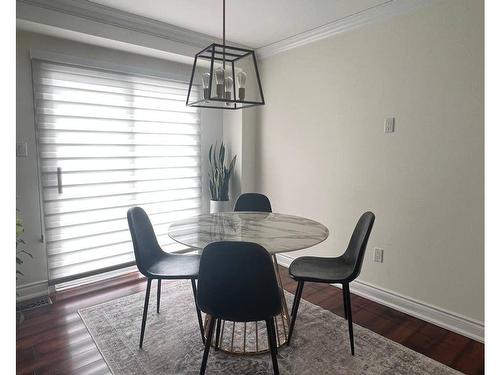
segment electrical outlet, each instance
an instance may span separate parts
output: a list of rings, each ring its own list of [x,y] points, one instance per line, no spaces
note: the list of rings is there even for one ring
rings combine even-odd
[[[374,248],[373,258],[374,262],[384,263],[383,262],[383,258],[384,250],[381,248]]]
[[[393,117],[389,117],[385,119],[384,128],[384,133],[393,133],[395,130],[395,118]]]

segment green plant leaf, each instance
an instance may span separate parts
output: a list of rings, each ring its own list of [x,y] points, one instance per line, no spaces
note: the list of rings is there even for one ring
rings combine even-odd
[[[235,166],[236,159],[236,155],[235,155],[232,160],[230,164],[228,172],[230,177],[230,175],[231,175]]]
[[[33,259],[33,255],[25,250],[21,250],[20,253],[23,253],[27,255],[31,258]]]
[[[217,159],[216,155],[217,151],[217,142],[216,140],[215,146],[213,150],[213,157],[214,167],[215,169],[219,168],[217,166]]]
[[[225,147],[223,143],[222,142],[219,154],[220,164],[220,165],[222,169],[224,165],[225,151]]]

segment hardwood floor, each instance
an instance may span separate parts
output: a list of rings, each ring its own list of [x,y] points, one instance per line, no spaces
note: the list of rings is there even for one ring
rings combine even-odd
[[[102,283],[85,286],[57,293],[53,298],[54,304],[24,313],[25,320],[17,330],[16,352],[17,356],[17,374],[109,374],[107,367],[85,326],[78,315],[77,310],[126,295],[136,293],[145,289],[145,280],[137,273],[131,273]],[[484,345],[480,343],[366,299],[352,294],[352,306],[354,322],[420,353],[467,374],[484,374]],[[303,298],[343,317],[342,290],[329,285],[306,283],[303,292]],[[285,289],[294,294],[296,283],[289,278],[287,269],[280,268]]]

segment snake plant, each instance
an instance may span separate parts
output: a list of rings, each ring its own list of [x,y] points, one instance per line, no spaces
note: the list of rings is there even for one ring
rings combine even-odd
[[[236,155],[235,155],[227,168],[225,164],[226,149],[223,142],[217,150],[217,142],[216,141],[215,146],[213,144],[209,150],[209,157],[210,169],[208,173],[209,177],[209,183],[211,199],[215,201],[225,201],[229,200],[229,181],[234,169],[236,159]]]
[[[19,210],[16,210],[16,278],[17,280],[18,275],[23,276],[23,274],[17,267],[19,265],[23,264],[23,260],[21,256],[24,254],[29,256],[29,257],[33,258],[32,254],[24,249],[25,242],[21,237],[24,232],[24,224],[22,219],[19,214]]]

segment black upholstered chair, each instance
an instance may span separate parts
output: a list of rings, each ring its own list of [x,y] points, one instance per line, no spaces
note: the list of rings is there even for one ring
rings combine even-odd
[[[234,211],[245,211],[268,212],[272,212],[271,204],[269,200],[265,195],[258,193],[244,193],[239,196],[235,204]]]
[[[128,210],[127,215],[129,228],[131,233],[137,267],[142,274],[147,277],[147,284],[141,330],[139,347],[142,348],[146,322],[152,280],[158,280],[157,295],[157,313],[159,313],[160,306],[161,286],[162,279],[190,279],[195,299],[195,303],[202,340],[204,341],[203,328],[201,313],[196,302],[196,280],[198,276],[200,257],[199,255],[190,255],[170,254],[163,251],[159,245],[151,223],[145,211],[139,207],[133,207]]]
[[[205,373],[210,346],[214,331],[215,322],[220,319],[236,322],[266,321],[269,346],[273,364],[274,374],[279,374],[277,358],[277,345],[274,321],[273,317],[281,312],[281,299],[271,257],[265,248],[255,243],[243,242],[222,241],[209,244],[203,251],[200,263],[198,291],[198,307],[209,316],[208,331],[200,374]]]
[[[371,212],[365,212],[360,218],[354,230],[347,248],[343,255],[333,258],[316,257],[306,256],[295,259],[291,264],[289,268],[289,274],[298,284],[292,308],[291,317],[291,322],[288,339],[288,344],[290,344],[300,302],[302,292],[305,282],[329,283],[330,284],[335,283],[342,284],[343,290],[344,313],[347,320],[348,320],[351,354],[354,355],[354,343],[352,317],[349,283],[358,277],[360,273],[365,252],[375,218],[375,215]]]

